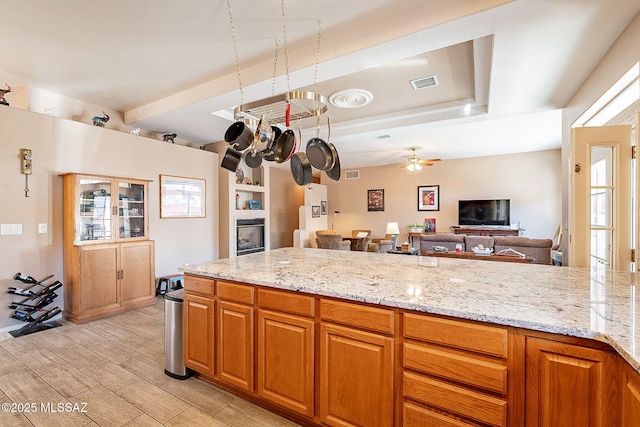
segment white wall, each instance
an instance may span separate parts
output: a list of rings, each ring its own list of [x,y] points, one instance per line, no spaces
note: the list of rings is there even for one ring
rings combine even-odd
[[[408,240],[405,226],[411,223],[422,223],[425,218],[436,218],[437,232],[450,232],[449,227],[458,223],[458,199],[489,199],[504,198],[511,199],[511,224],[519,224],[525,229],[524,236],[536,238],[552,238],[561,222],[561,150],[547,150],[537,152],[448,160],[438,162],[417,172],[410,172],[396,165],[360,169],[360,180],[347,180],[343,178],[338,182],[323,178],[322,182],[328,186],[329,212],[340,211],[335,217],[335,229],[343,234],[351,235],[351,229],[371,229],[373,237],[384,236],[387,222],[397,221],[401,229],[400,241]],[[440,211],[418,211],[418,186],[439,185],[440,197]],[[368,189],[384,189],[385,212],[367,212],[367,193]]]
[[[0,219],[0,224],[21,224],[24,232],[20,235],[0,235],[0,279],[10,279],[17,271],[41,278],[53,273],[61,282],[63,277],[62,206],[62,179],[57,175],[66,172],[77,172],[153,180],[149,186],[149,208],[150,238],[155,241],[155,261],[156,277],[177,273],[181,264],[205,261],[218,258],[218,181],[217,174],[218,154],[89,125],[5,106],[0,106]],[[159,177],[164,174],[206,179],[206,218],[188,219],[159,219]],[[29,197],[25,197],[25,176],[20,173],[20,148],[33,149],[33,174],[29,178]],[[39,223],[48,224],[48,234],[38,234]],[[8,317],[8,309],[3,306],[0,310],[0,317]],[[62,308],[63,300],[61,295],[55,302]]]
[[[571,156],[571,126],[581,114],[585,111],[640,59],[640,13],[629,24],[585,82],[565,107],[563,111],[562,127],[563,131],[562,152],[563,182],[563,216],[562,223],[564,228],[565,236],[568,236],[568,222],[571,214],[570,197],[570,182],[573,171]],[[569,260],[567,243],[569,239],[563,239],[563,249],[564,253],[563,260]]]

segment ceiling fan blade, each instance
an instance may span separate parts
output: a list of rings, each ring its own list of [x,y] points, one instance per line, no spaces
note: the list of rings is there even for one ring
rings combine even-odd
[[[433,162],[436,162],[442,160],[440,159],[429,159],[420,161],[421,166],[429,166],[433,165]]]

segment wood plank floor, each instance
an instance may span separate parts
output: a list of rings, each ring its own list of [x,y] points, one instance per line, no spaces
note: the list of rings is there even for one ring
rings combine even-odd
[[[0,426],[114,426],[228,426],[232,427],[251,426],[294,426],[298,425],[197,379],[177,380],[164,374],[164,300],[160,297],[155,305],[78,326],[60,319],[63,326],[17,338],[7,334],[0,336],[0,403],[13,405],[4,405],[0,414]]]

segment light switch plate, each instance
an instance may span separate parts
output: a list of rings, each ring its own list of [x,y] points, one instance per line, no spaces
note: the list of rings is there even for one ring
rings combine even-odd
[[[43,234],[47,233],[47,224],[45,223],[42,223],[38,224],[38,232],[41,234]]]
[[[22,224],[1,224],[0,227],[0,234],[3,235],[18,235],[22,234]]]

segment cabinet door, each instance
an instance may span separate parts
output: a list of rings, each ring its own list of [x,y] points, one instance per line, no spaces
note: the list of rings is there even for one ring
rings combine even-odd
[[[253,391],[253,366],[254,362],[253,351],[253,307],[219,300],[217,311],[217,378],[222,381],[241,389],[248,391]]]
[[[640,375],[628,365],[621,360],[620,364],[622,368],[621,395],[622,408],[621,413],[622,422],[621,423],[622,427],[632,427],[637,425],[640,420]]]
[[[394,351],[392,338],[329,324],[322,323],[320,333],[320,411],[321,421],[332,426],[388,426],[393,425],[394,374],[393,369]]]
[[[105,177],[77,176],[71,176],[66,179],[73,180],[75,185],[64,191],[73,199],[74,213],[72,214],[75,219],[74,223],[74,241],[76,245],[86,242],[109,242],[114,240],[112,216],[114,211],[112,194],[113,190],[113,180]]]
[[[526,351],[526,426],[607,427],[618,425],[618,410],[616,410],[617,392],[616,360],[615,355],[605,351],[540,339],[527,338]]]
[[[185,292],[184,297],[183,313],[184,319],[184,350],[185,366],[205,375],[214,376],[214,303],[213,299]]]
[[[257,392],[259,396],[302,414],[311,417],[314,413],[314,323],[313,319],[277,313],[272,311],[260,310],[258,314],[258,348],[257,352],[258,366]]]
[[[129,180],[123,181],[121,180],[117,182],[117,199],[114,194],[113,201],[117,200],[118,205],[117,214],[117,240],[143,240],[148,239],[148,223],[147,219],[148,215],[146,207],[147,187],[147,182],[143,181]]]
[[[114,309],[120,306],[118,270],[119,262],[119,245],[114,245],[85,246],[81,247],[79,253],[80,258],[79,267],[80,274],[78,287],[80,298],[80,313],[84,316],[89,316],[99,311]]]
[[[121,244],[121,263],[120,267],[122,295],[122,303],[133,302],[150,298],[155,297],[154,276],[154,247],[152,241],[143,241],[138,243],[125,243]]]

